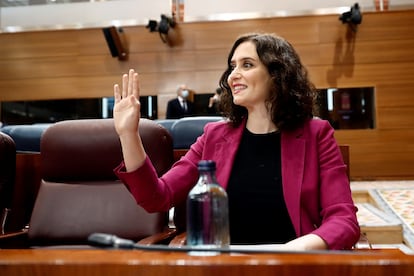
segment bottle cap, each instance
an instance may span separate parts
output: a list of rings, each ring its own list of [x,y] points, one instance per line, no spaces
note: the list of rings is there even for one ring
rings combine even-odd
[[[214,170],[216,169],[216,165],[215,161],[211,160],[202,160],[198,162],[198,167],[199,171],[207,171]]]

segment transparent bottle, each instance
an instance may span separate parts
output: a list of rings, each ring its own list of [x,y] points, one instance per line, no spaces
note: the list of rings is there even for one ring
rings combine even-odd
[[[190,192],[187,199],[187,245],[189,246],[209,249],[220,248],[228,248],[230,244],[229,230],[228,203],[227,193],[217,182],[215,174],[216,170],[216,165],[214,161],[208,160],[201,160],[198,164],[199,178],[197,183]]]

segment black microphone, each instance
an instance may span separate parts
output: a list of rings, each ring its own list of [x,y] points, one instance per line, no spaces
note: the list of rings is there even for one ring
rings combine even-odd
[[[89,244],[99,247],[110,248],[111,248],[134,249],[136,246],[134,242],[134,241],[126,239],[120,238],[114,235],[102,233],[94,233],[90,235],[89,234],[88,240]]]

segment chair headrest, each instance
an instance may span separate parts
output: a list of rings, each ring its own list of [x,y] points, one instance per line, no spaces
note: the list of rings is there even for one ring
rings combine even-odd
[[[41,137],[43,133],[51,124],[46,123],[44,124],[20,125],[9,125],[2,127],[1,131],[7,134],[14,140],[16,147],[17,152],[40,152],[40,143]]]
[[[215,122],[223,120],[223,118],[218,116],[196,116],[194,117],[187,117],[177,120],[172,124],[171,129],[171,133],[173,137],[173,145],[175,149],[183,149],[181,148],[188,149],[196,141],[199,136],[203,134],[205,125],[211,122]]]
[[[115,130],[113,119],[84,119],[80,120],[70,120],[58,122],[49,127],[43,134],[40,147],[41,153],[42,175],[43,179],[52,181],[67,181],[117,179],[112,170],[122,161],[122,153],[119,138]],[[158,124],[148,119],[141,119],[139,131],[144,145],[148,155],[156,168],[159,174],[163,173],[171,166],[173,158],[172,143],[172,139],[167,130]]]

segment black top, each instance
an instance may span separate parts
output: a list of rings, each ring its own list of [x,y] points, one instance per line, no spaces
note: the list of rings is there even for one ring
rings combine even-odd
[[[232,244],[252,244],[275,243],[284,243],[296,237],[284,200],[281,175],[281,157],[280,132],[274,132],[266,134],[254,134],[245,129],[242,138],[235,160],[227,189],[229,204],[230,236]]]

